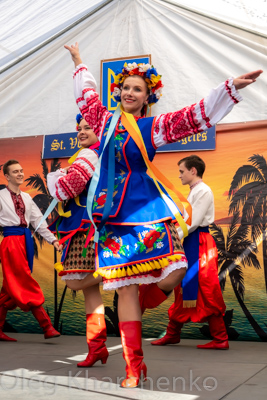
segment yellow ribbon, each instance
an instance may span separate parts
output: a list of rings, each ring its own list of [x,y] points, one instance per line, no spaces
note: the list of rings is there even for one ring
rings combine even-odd
[[[191,225],[192,208],[190,204],[187,200],[161,172],[155,166],[149,159],[147,153],[143,138],[139,128],[133,115],[126,112],[122,110],[121,122],[137,145],[140,150],[149,172],[152,178],[162,197],[167,204],[171,209],[175,216],[175,217],[181,228],[185,238],[188,234],[188,230],[187,225]],[[177,206],[178,210],[173,210],[174,204],[166,195],[161,189],[158,183],[159,182],[169,189],[173,191],[178,197],[180,201]],[[183,210],[184,207],[187,212],[188,216],[186,224],[178,209]]]
[[[62,202],[59,202],[58,205],[58,214],[62,217],[69,218],[71,215],[71,211],[65,212],[63,210]]]
[[[79,195],[74,198],[74,199],[77,206],[82,207],[86,207],[86,205],[82,205],[80,204]]]
[[[79,153],[83,148],[80,149],[71,157],[70,158],[68,161],[69,164],[71,165],[75,160]]]

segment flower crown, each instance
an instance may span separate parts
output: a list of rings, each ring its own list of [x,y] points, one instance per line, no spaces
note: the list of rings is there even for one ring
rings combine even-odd
[[[78,128],[80,123],[83,118],[83,117],[80,113],[76,115],[76,129],[78,132]]]
[[[162,95],[162,91],[163,85],[161,79],[161,75],[159,75],[153,65],[142,63],[138,64],[134,62],[132,63],[125,63],[122,70],[117,70],[115,74],[115,78],[114,83],[111,84],[110,89],[115,101],[120,102],[121,100],[121,90],[123,83],[126,78],[130,76],[137,75],[143,77],[150,91],[148,99],[148,105],[150,106],[156,103]]]

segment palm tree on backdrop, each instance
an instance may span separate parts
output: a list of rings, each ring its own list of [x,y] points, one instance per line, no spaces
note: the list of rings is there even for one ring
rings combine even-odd
[[[227,274],[229,276],[235,295],[241,308],[252,327],[262,341],[267,341],[267,334],[258,324],[249,311],[244,302],[245,287],[244,280],[243,268],[248,267],[254,267],[256,270],[261,268],[260,264],[256,255],[257,251],[257,245],[248,239],[250,228],[248,224],[243,225],[240,221],[239,212],[235,212],[228,230],[227,236],[225,239],[222,228],[214,223],[210,227],[210,232],[215,240],[218,252],[219,278],[222,291],[225,289]]]
[[[61,167],[61,163],[57,158],[51,160],[50,171],[49,170],[46,160],[42,159],[42,152],[41,155],[41,162],[43,175],[43,179],[39,174],[34,174],[29,177],[24,181],[27,182],[27,186],[31,186],[32,188],[36,189],[41,192],[36,195],[33,199],[37,206],[39,207],[43,214],[47,209],[53,198],[50,194],[47,185],[47,175],[49,172],[54,172]],[[51,214],[51,216],[48,221],[48,223],[56,218],[58,214],[56,209],[54,209]]]
[[[255,154],[247,160],[253,165],[243,165],[237,170],[234,176],[230,187],[229,194],[230,203],[229,210],[229,214],[238,210],[243,207],[241,223],[251,225],[252,241],[262,241],[264,274],[265,280],[265,287],[267,292],[267,245],[266,240],[267,218],[267,166],[265,158],[259,154]]]
[[[27,186],[31,186],[32,188],[36,189],[41,192],[32,198],[36,204],[44,214],[47,209],[53,198],[50,194],[47,185],[47,174],[50,172],[54,172],[61,167],[60,161],[56,158],[51,160],[50,171],[46,160],[42,159],[42,152],[41,154],[41,163],[42,167],[43,177],[40,176],[40,174],[34,174],[24,180],[27,182]],[[67,288],[66,284],[63,291],[59,305],[58,307],[57,300],[58,295],[57,291],[57,273],[55,269],[54,274],[54,325],[55,329],[62,331],[62,322],[60,328],[59,326],[60,316]],[[49,223],[53,221],[58,215],[56,208],[51,213],[51,217],[46,221]],[[39,243],[41,248],[45,240],[36,231],[35,236]],[[56,262],[57,253],[54,248],[54,261]],[[37,246],[34,247],[37,249]]]

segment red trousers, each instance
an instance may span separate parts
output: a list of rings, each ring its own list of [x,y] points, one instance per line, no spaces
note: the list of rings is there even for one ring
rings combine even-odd
[[[0,246],[0,255],[3,273],[3,285],[0,294],[0,306],[3,305],[8,309],[13,309],[17,307],[21,308],[24,311],[30,311],[32,307],[37,307],[43,304],[45,300],[42,290],[36,281],[32,278],[28,263],[26,254],[25,237],[23,236],[9,236],[4,238]]]
[[[218,257],[216,245],[211,235],[206,232],[200,232],[199,255],[199,272],[198,276],[199,280],[199,284],[197,300],[195,308],[184,308],[180,285],[174,289],[175,296],[175,300],[168,312],[169,316],[169,319],[178,322],[185,323],[190,321],[200,323],[207,321],[208,317],[212,315],[224,315],[226,307],[223,298],[218,277]]]

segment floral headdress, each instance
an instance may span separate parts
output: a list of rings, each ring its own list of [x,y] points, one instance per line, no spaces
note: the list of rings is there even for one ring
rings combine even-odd
[[[143,77],[148,86],[148,88],[150,91],[148,99],[148,105],[150,106],[156,103],[162,95],[161,90],[162,92],[163,85],[161,79],[161,75],[159,75],[153,65],[142,63],[138,64],[134,62],[132,63],[125,63],[122,70],[116,70],[115,81],[111,85],[110,89],[113,96],[116,101],[119,102],[121,101],[121,90],[123,83],[126,78],[130,76],[137,75]]]

